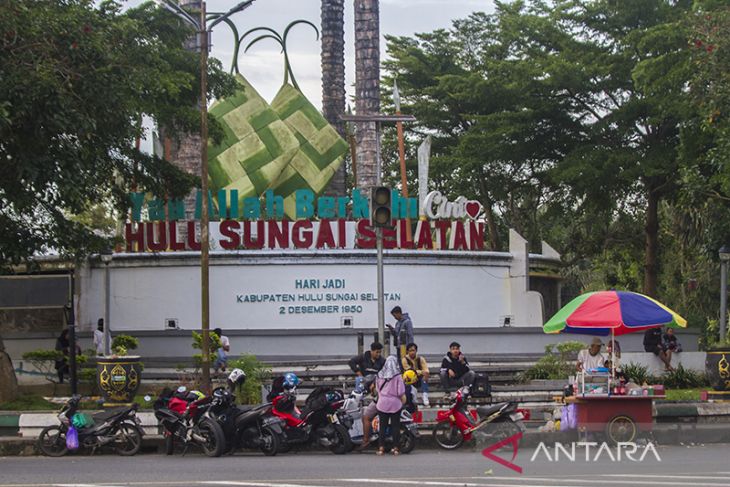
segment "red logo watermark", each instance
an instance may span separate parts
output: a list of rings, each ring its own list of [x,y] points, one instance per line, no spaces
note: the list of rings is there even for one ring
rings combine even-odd
[[[482,455],[496,462],[521,474],[523,473],[523,469],[519,466],[513,463],[518,453],[519,443],[523,436],[522,432],[520,432],[482,450]],[[511,460],[508,461],[494,454],[495,451],[509,444],[512,445],[513,452]]]

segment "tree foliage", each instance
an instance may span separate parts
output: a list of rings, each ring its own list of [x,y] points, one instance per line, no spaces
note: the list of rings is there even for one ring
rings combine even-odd
[[[198,96],[199,56],[182,48],[191,31],[175,17],[149,3],[122,12],[120,2],[83,0],[33,0],[0,3],[0,161],[0,261],[4,265],[15,264],[41,252],[55,252],[76,257],[108,246],[108,235],[98,235],[84,218],[75,218],[104,201],[123,214],[129,206],[125,195],[133,184],[161,196],[180,197],[188,193],[197,180],[157,157],[136,150],[134,140],[142,135],[141,119],[144,114],[178,134],[198,130],[200,113],[195,108]],[[221,96],[233,90],[233,80],[220,69],[220,64],[213,59],[209,67],[209,96]]]
[[[432,135],[432,189],[479,199],[486,208],[492,246],[499,249],[509,228],[516,228],[537,250],[540,240],[547,240],[564,255],[567,291],[572,294],[591,289],[624,288],[668,298],[682,310],[703,321],[716,312],[716,294],[698,291],[716,289],[716,250],[730,234],[730,225],[719,216],[727,209],[730,179],[727,168],[730,73],[730,11],[724,2],[679,0],[558,0],[497,2],[494,14],[478,13],[454,22],[452,27],[410,37],[388,37],[387,86],[397,77],[404,113],[414,114],[418,121],[406,131],[413,148],[427,135]],[[415,180],[415,151],[409,153],[410,181]],[[397,175],[397,167],[391,165],[391,177]]]

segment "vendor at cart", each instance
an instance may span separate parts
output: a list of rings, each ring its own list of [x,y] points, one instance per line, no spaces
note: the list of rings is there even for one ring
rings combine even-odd
[[[594,337],[589,348],[581,350],[578,354],[576,367],[578,371],[588,371],[590,370],[604,367],[605,359],[600,352],[603,344],[599,337]]]

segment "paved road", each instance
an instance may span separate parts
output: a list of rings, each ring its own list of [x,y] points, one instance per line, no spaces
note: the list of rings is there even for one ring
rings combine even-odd
[[[56,459],[41,457],[0,457],[0,485],[18,487],[202,487],[209,486],[276,487],[366,487],[370,486],[401,487],[515,487],[608,487],[685,486],[730,487],[730,464],[727,453],[730,445],[717,444],[701,446],[657,446],[656,451],[661,461],[650,451],[641,462],[633,462],[623,457],[619,463],[615,449],[612,458],[603,450],[596,461],[596,449],[590,449],[587,462],[584,447],[577,447],[574,463],[561,451],[556,462],[554,450],[521,449],[514,463],[524,469],[520,474],[482,456],[480,452],[465,450],[454,452],[423,450],[398,457],[378,457],[371,453],[337,456],[327,453],[299,453],[267,457],[256,454],[240,454],[232,457],[208,458],[193,453],[186,456],[140,455],[129,458],[108,455],[84,456],[78,455]],[[641,450],[634,455],[637,460],[641,455]],[[499,455],[509,460],[511,455]]]

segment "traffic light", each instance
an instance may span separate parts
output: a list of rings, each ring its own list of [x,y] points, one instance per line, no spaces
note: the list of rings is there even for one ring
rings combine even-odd
[[[390,188],[382,186],[372,188],[370,206],[370,222],[372,227],[391,227],[392,213],[392,197]]]

